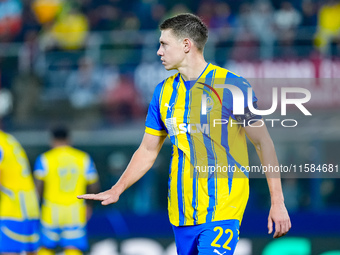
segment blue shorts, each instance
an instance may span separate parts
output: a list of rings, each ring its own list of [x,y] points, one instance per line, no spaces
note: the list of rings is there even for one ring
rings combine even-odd
[[[51,228],[41,225],[41,245],[49,249],[54,249],[59,246],[63,248],[68,247],[73,247],[79,249],[77,250],[85,251],[88,249],[88,245],[86,231],[85,227],[76,226],[72,227],[55,228]]]
[[[221,254],[225,255],[229,255],[233,254],[237,244],[239,237],[239,220],[225,220],[223,221],[211,222],[198,225],[190,226],[178,226],[180,227],[173,226],[173,229],[175,237],[177,252],[180,255],[217,255]]]
[[[39,220],[26,220],[22,221],[6,220],[0,219],[0,253],[20,253],[24,251],[29,252],[33,252],[37,250],[39,246]]]

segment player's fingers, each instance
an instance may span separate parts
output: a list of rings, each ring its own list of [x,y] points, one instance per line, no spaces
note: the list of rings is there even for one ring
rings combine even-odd
[[[268,221],[268,234],[271,234],[273,229],[273,222],[271,218],[269,216]]]
[[[281,225],[281,230],[278,237],[281,237],[285,235],[288,231],[288,222],[285,222],[279,225]]]
[[[289,224],[288,222],[289,226],[289,230],[290,230],[292,226],[291,221],[289,218]]]
[[[93,199],[94,195],[95,194],[85,194],[83,195],[78,195],[77,198],[80,199]]]
[[[102,193],[98,193],[100,194],[88,194],[77,196],[79,199],[96,200],[102,201],[102,200],[106,198],[104,198]]]
[[[281,229],[282,226],[278,223],[275,223],[275,232],[273,236],[273,238],[277,238],[280,237]]]
[[[289,231],[291,227],[291,223],[289,218],[285,223],[285,230],[284,235],[286,235]]]
[[[117,198],[113,197],[108,197],[110,198],[104,200],[104,202],[103,200],[101,204],[104,205],[108,205],[114,203],[115,203],[119,200]]]

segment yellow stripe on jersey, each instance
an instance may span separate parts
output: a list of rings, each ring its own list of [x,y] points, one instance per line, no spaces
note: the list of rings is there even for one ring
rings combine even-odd
[[[147,127],[145,129],[145,133],[146,133],[156,136],[166,136],[167,134],[165,130],[157,130]]]
[[[177,168],[179,160],[178,148],[175,146],[173,146],[173,152],[172,156],[170,174],[169,178],[170,184],[169,194],[168,203],[169,217],[174,221],[179,222],[179,217],[178,200],[177,198],[178,194],[177,192],[178,170]],[[171,209],[173,208],[177,208],[175,210]]]

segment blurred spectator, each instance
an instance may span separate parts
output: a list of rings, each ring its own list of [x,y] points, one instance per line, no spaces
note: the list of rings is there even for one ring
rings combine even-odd
[[[140,0],[134,7],[134,9],[140,21],[141,25],[141,29],[150,29],[150,24],[151,26],[154,24],[151,24],[152,18],[151,19],[152,7],[155,6],[157,4],[157,0]]]
[[[87,17],[78,10],[77,7],[71,5],[70,3],[66,2],[62,7],[62,12],[58,16],[55,23],[51,25],[46,28],[47,31],[44,36],[44,41],[45,47],[50,48],[56,47],[65,50],[75,50],[83,47],[86,39],[89,28]]]
[[[55,18],[60,11],[61,11],[62,7],[63,0],[34,0],[32,4],[32,9],[40,24],[45,24],[54,21]]]
[[[212,28],[216,28],[231,27],[235,25],[235,18],[232,14],[230,8],[230,7],[227,3],[223,2],[220,2],[214,5],[214,15],[211,19],[210,27]]]
[[[144,109],[140,96],[137,91],[134,85],[133,78],[128,74],[121,74],[120,80],[116,86],[116,87],[109,89],[105,94],[104,103],[105,101],[104,110],[109,118],[115,123],[123,121],[127,121],[135,119],[141,117],[144,113],[146,109]]]
[[[272,8],[270,3],[266,1],[257,1],[253,7],[251,17],[252,31],[257,37],[260,43],[260,57],[263,59],[271,59],[273,56],[275,38],[274,27],[274,20]]]
[[[70,101],[73,106],[78,109],[90,107],[99,104],[104,88],[100,71],[94,67],[91,59],[85,57],[80,59],[78,63],[79,67],[78,70],[71,74],[66,83],[66,90]]]
[[[251,33],[252,25],[251,20],[252,22],[252,16],[251,18],[252,10],[252,5],[248,3],[245,3],[240,6],[240,8],[237,23],[239,30],[245,30]]]
[[[156,3],[151,6],[150,16],[149,14],[148,17],[145,22],[142,23],[143,28],[148,29],[157,29],[159,25],[163,19],[165,15],[166,11],[166,9],[164,5],[160,3]]]
[[[202,1],[198,8],[197,15],[203,20],[205,24],[209,27],[211,26],[211,19],[213,18],[214,14],[214,3],[212,2],[206,1]]]
[[[315,3],[311,0],[304,0],[302,4],[302,18],[301,27],[307,27],[312,29],[316,29],[315,28],[317,24],[317,8]]]
[[[153,28],[157,29],[159,25],[163,20],[166,12],[166,9],[164,5],[160,4],[156,4],[152,6],[151,15],[151,19],[152,17],[151,23],[153,23]]]
[[[283,32],[288,31],[294,29],[296,29],[301,22],[301,14],[295,9],[294,8],[290,2],[286,1],[282,2],[281,7],[278,11],[275,12],[275,23],[278,29]]]
[[[235,18],[232,14],[230,8],[228,4],[224,2],[219,2],[221,3],[217,3],[214,7],[214,16],[211,18],[210,25],[211,28],[216,29],[219,36],[222,41],[227,40],[231,35],[233,31],[233,27],[235,26]]]
[[[318,14],[318,23],[317,32],[315,38],[315,45],[319,48],[322,53],[327,55],[330,54],[330,45],[334,40],[339,40],[340,34],[340,2],[335,0],[328,0],[321,8]]]
[[[295,57],[296,53],[293,47],[294,42],[296,34],[296,30],[298,26],[301,22],[301,14],[294,8],[290,2],[286,1],[281,3],[281,8],[277,11],[276,11],[274,16],[278,39],[281,46],[281,52],[280,56],[285,58],[290,57]]]
[[[0,41],[11,41],[17,35],[18,35],[21,29],[22,25],[22,16],[21,18],[22,11],[22,5],[20,1],[21,0],[0,0]]]
[[[240,12],[238,20],[238,31],[236,36],[232,54],[232,59],[241,61],[244,60],[253,60],[257,59],[256,50],[257,45],[256,38],[252,32],[251,15],[251,4],[245,3],[240,6]]]
[[[108,5],[101,5],[94,10],[90,12],[90,15],[91,29],[95,31],[106,31],[118,29],[120,28],[122,18],[120,9],[114,6]]]

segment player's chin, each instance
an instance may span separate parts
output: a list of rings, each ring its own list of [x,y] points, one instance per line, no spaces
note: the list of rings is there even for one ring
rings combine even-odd
[[[170,65],[164,64],[163,64],[166,70],[169,71],[174,69],[174,67]]]

